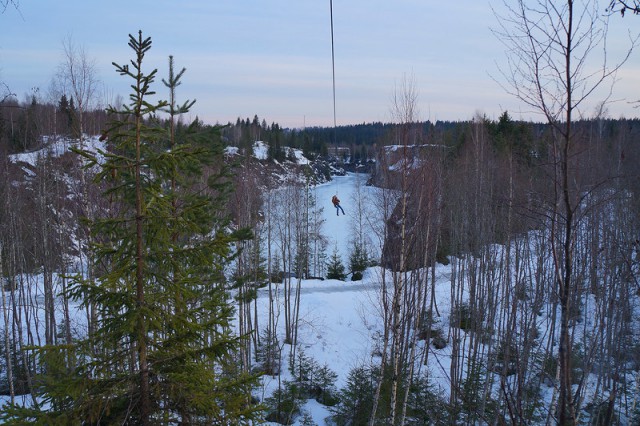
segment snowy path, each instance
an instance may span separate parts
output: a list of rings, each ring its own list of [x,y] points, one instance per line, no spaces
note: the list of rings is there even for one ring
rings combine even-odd
[[[359,292],[365,290],[374,290],[378,289],[380,285],[379,283],[367,281],[367,282],[360,281],[355,283],[350,283],[334,280],[327,280],[323,281],[319,280],[303,280],[301,284],[301,294],[330,293]],[[282,294],[283,290],[283,284],[274,284],[273,291]],[[262,288],[258,290],[259,295],[268,295],[268,288]],[[292,285],[294,288],[297,284],[296,279],[292,279]]]

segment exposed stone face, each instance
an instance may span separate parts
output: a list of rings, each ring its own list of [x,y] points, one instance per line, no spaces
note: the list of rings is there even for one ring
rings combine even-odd
[[[420,213],[420,206],[418,206],[418,197],[409,195],[406,199],[404,239],[404,259],[401,260],[402,244],[402,200],[400,199],[386,223],[387,233],[382,252],[382,265],[394,271],[405,271],[433,265],[436,260],[436,246],[438,234],[437,224],[433,222],[435,218],[430,216],[426,211]]]
[[[436,253],[438,237],[442,240],[441,198],[437,190],[439,176],[432,166],[440,162],[445,147],[438,145],[394,146],[384,147],[378,151],[370,183],[375,186],[392,190],[406,195],[398,198],[391,214],[386,223],[386,236],[382,252],[382,265],[395,271],[409,270],[432,265],[436,260]],[[403,222],[404,224],[404,242],[403,239]],[[402,174],[406,173],[404,180]]]

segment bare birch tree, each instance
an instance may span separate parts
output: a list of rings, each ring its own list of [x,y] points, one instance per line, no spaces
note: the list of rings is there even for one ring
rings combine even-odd
[[[410,175],[415,159],[415,147],[419,140],[419,134],[416,128],[418,117],[417,105],[418,93],[413,77],[405,76],[392,94],[391,107],[391,114],[398,125],[393,141],[399,151],[399,155],[393,168],[397,175],[394,179],[393,190],[399,191],[397,202],[390,216],[385,216],[386,223],[393,228],[384,240],[383,265],[391,274],[391,288],[387,289],[385,277],[381,290],[382,313],[384,318],[383,349],[381,365],[381,378],[375,393],[372,413],[369,421],[370,425],[374,424],[380,400],[380,395],[388,367],[390,376],[390,396],[389,407],[385,407],[385,411],[389,413],[388,421],[392,424],[402,423],[403,416],[401,391],[405,386],[409,386],[407,368],[411,362],[408,358],[408,352],[411,318],[414,313],[415,287],[423,285],[413,281],[414,275],[409,273],[409,264],[408,259],[415,234],[407,231],[412,228],[419,212],[408,212],[410,188],[413,183]],[[383,202],[387,205],[388,197],[383,194]],[[387,276],[384,269],[382,275]]]
[[[520,0],[514,3],[504,2],[506,12],[498,17],[499,27],[494,32],[506,46],[508,63],[501,71],[506,90],[545,118],[551,129],[551,157],[553,164],[551,175],[553,192],[547,212],[551,227],[550,242],[555,270],[554,290],[560,305],[560,318],[558,360],[559,384],[555,420],[560,424],[575,424],[577,420],[576,398],[572,393],[572,379],[571,360],[572,354],[570,317],[577,289],[575,254],[579,206],[585,189],[576,185],[577,168],[572,160],[579,137],[573,122],[579,118],[588,99],[609,82],[630,53],[620,63],[612,65],[607,62],[606,37],[606,24],[595,1],[575,2],[571,0],[560,2],[545,0],[526,1]]]
[[[97,77],[96,64],[95,59],[91,58],[83,46],[76,43],[71,36],[67,36],[62,42],[63,52],[63,57],[62,61],[59,65],[56,77],[61,94],[67,94],[73,98],[77,112],[77,132],[79,137],[82,138],[85,131],[85,113],[91,108],[97,94],[98,86],[99,82]]]

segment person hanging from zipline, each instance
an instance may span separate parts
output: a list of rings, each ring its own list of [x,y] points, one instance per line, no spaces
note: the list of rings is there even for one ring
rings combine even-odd
[[[339,215],[339,213],[341,210],[344,216],[345,214],[344,210],[340,205],[340,201],[337,196],[338,195],[334,195],[332,198],[332,202],[334,206],[336,209],[336,214]]]

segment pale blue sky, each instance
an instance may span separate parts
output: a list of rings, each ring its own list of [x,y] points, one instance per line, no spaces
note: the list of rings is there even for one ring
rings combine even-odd
[[[0,77],[22,100],[32,87],[38,87],[45,96],[57,66],[62,61],[62,40],[69,35],[96,60],[98,76],[112,100],[115,93],[127,96],[129,82],[116,74],[110,62],[127,63],[132,55],[127,43],[129,33],[136,34],[139,29],[154,41],[148,56],[148,68],[158,68],[160,77],[166,77],[168,56],[173,54],[177,67],[188,68],[177,97],[197,100],[192,113],[209,123],[233,121],[238,117],[258,117],[288,127],[333,125],[329,0],[201,0],[193,1],[138,0],[122,1],[69,0],[53,1],[20,0],[20,11],[9,8],[0,17]],[[479,111],[494,119],[506,108],[514,118],[531,119],[523,104],[505,92],[491,77],[500,78],[497,63],[504,62],[504,46],[490,33],[496,22],[488,0],[463,0],[454,2],[429,0],[333,0],[334,19],[337,119],[339,125],[376,121],[391,122],[390,105],[394,87],[407,75],[412,75],[419,95],[419,118],[434,120],[469,120]],[[640,98],[640,54],[638,50],[619,74],[613,98],[619,100],[608,107],[611,117],[636,117],[639,112],[626,102]],[[621,19],[615,15],[611,27],[610,40],[624,42],[626,28],[640,28],[640,18],[632,16]],[[496,8],[502,4],[500,0],[491,2]],[[165,89],[158,80],[157,91]]]

